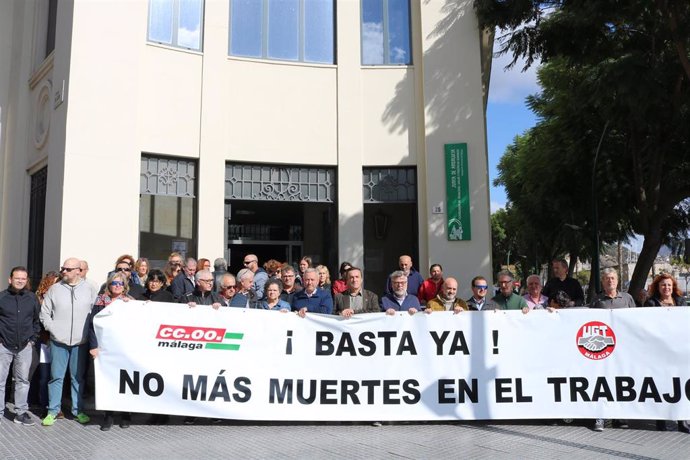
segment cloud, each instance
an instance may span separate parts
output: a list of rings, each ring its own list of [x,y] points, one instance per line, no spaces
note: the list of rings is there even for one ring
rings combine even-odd
[[[523,104],[525,96],[539,92],[540,88],[536,78],[537,66],[534,64],[524,72],[521,71],[524,66],[524,60],[520,59],[510,70],[504,70],[505,66],[509,64],[512,58],[510,54],[504,54],[493,59],[491,74],[489,94],[489,101],[494,103],[517,104]]]
[[[180,27],[178,30],[178,45],[186,47],[193,49],[200,49],[200,29],[198,25],[193,31],[184,27]]]
[[[500,209],[505,208],[506,203],[500,203],[495,201],[491,201],[490,204],[490,213],[493,213]]]
[[[398,63],[402,63],[407,62],[407,52],[405,49],[398,47],[394,47],[391,51],[391,62]]]
[[[383,51],[383,24],[379,22],[364,22],[362,26],[362,63],[367,64],[381,64],[384,62]]]

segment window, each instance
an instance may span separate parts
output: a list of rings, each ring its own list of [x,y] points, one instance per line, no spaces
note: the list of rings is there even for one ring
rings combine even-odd
[[[57,7],[57,0],[49,0],[48,5],[48,17],[47,30],[46,45],[45,58],[55,49],[56,29]]]
[[[149,0],[148,41],[192,50],[201,51],[202,45],[203,0]]]
[[[334,0],[230,0],[230,21],[229,54],[234,56],[330,64],[334,63]]]
[[[139,256],[148,258],[153,265],[164,262],[172,251],[180,252],[184,257],[196,257],[197,249],[197,225],[196,176],[197,162],[179,158],[142,155],[140,177],[139,242]]]
[[[41,279],[43,267],[44,240],[45,230],[45,214],[47,190],[47,167],[44,167],[31,176],[30,181],[29,225],[27,267],[32,282],[32,286],[37,287]]]
[[[361,0],[361,41],[362,65],[408,65],[412,63],[410,36],[410,7],[409,0]]]

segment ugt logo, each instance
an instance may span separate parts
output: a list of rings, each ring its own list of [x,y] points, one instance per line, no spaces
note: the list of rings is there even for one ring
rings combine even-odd
[[[597,321],[592,321],[583,325],[579,330],[576,337],[576,342],[579,350],[587,359],[598,360],[605,359],[613,353],[616,343],[616,338],[612,329],[604,323]]]

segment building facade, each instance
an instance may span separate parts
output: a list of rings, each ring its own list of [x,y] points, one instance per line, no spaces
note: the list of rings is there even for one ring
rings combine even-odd
[[[161,263],[173,249],[193,257],[227,257],[234,272],[246,252],[295,263],[305,254],[335,270],[344,259],[364,268],[367,287],[380,292],[387,273],[396,268],[399,254],[410,254],[424,276],[431,263],[442,263],[447,274],[459,277],[463,294],[469,294],[469,281],[476,273],[491,277],[489,207],[485,117],[486,62],[490,62],[490,40],[479,30],[471,2],[456,0],[149,0],[117,1],[15,0],[0,2],[0,245],[0,272],[7,273],[12,265],[27,264],[33,279],[71,255],[88,260],[95,278],[104,277],[119,254],[130,253]],[[446,144],[466,143],[470,239],[448,240]]]

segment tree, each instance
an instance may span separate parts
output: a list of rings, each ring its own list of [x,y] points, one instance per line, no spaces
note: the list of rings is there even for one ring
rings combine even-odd
[[[621,210],[623,215],[604,213],[600,222],[609,227],[618,227],[623,234],[630,228],[644,236],[644,243],[630,285],[631,291],[642,287],[661,245],[683,225],[687,225],[687,209],[683,204],[690,196],[690,57],[690,2],[678,0],[600,0],[596,2],[567,1],[547,2],[532,0],[475,0],[475,5],[482,27],[510,29],[501,39],[499,53],[512,53],[514,61],[523,56],[528,66],[540,60],[552,75],[542,75],[546,96],[531,101],[543,117],[542,124],[557,123],[564,132],[549,134],[552,142],[560,136],[563,140],[588,147],[577,152],[569,145],[564,147],[582,163],[592,167],[593,149],[605,125],[607,129],[595,178],[585,169],[572,170],[579,183],[590,186],[593,178],[597,189],[605,188],[598,198],[609,211]],[[549,95],[548,88],[560,88]],[[571,95],[563,94],[567,87]]]

